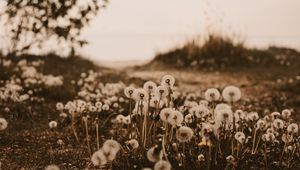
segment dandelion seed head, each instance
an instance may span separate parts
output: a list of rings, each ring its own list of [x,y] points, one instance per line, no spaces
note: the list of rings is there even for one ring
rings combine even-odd
[[[156,83],[155,83],[152,81],[147,81],[146,83],[145,81],[143,88],[149,93],[154,93],[157,87]]]
[[[160,113],[160,119],[164,122],[168,122],[169,117],[173,114],[173,110],[170,108],[165,108],[161,110]]]
[[[171,115],[168,117],[167,122],[171,124],[173,126],[178,126],[182,123],[184,118],[182,113],[178,111],[175,111],[173,110]]]
[[[298,132],[299,127],[298,126],[296,123],[292,123],[288,125],[287,130],[288,133],[297,134]]]
[[[105,155],[104,154],[103,149],[102,151],[101,149],[93,153],[92,158],[91,156],[91,160],[94,166],[101,166],[106,164],[107,163],[107,159]]]
[[[240,89],[234,86],[228,86],[222,91],[222,95],[225,101],[230,102],[235,102],[239,100],[240,100],[241,96],[241,92]]]
[[[5,120],[7,119],[1,118],[0,119],[0,130],[5,130],[7,128],[8,124],[9,123]]]
[[[164,160],[161,160],[157,162],[156,163],[154,166],[154,170],[171,170],[171,168],[172,168],[170,163],[169,162]]]
[[[147,154],[147,159],[151,162],[156,162],[158,161],[162,158],[163,154],[162,156],[162,152],[157,146],[153,146],[155,147],[152,147],[148,150],[146,156]]]
[[[187,142],[191,140],[193,136],[194,133],[192,129],[186,126],[184,126],[180,127],[178,130],[177,128],[176,135],[176,139],[180,142]]]
[[[217,89],[213,88],[209,88],[211,89],[207,89],[205,93],[205,98],[206,100],[211,102],[214,101],[218,101],[220,97],[220,93]]]
[[[60,170],[60,168],[56,165],[49,165],[44,169],[47,170]]]
[[[175,83],[175,78],[173,76],[169,75],[166,75],[162,77],[161,81],[161,85],[169,87],[173,87]]]
[[[57,122],[55,121],[50,121],[49,124],[48,124],[51,129],[58,127],[57,126]]]

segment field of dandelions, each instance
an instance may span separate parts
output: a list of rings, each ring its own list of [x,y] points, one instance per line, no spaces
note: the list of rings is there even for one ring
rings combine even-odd
[[[138,72],[122,76],[120,72],[116,73],[104,71],[85,65],[78,66],[74,63],[65,62],[59,65],[43,59],[10,59],[2,58],[0,64],[1,71],[0,90],[0,169],[44,169],[48,170],[81,169],[137,169],[141,170],[206,169],[300,169],[300,146],[298,108],[289,107],[291,103],[287,96],[279,94],[269,89],[270,83],[261,89],[255,84],[245,81],[242,76],[236,79],[235,84],[230,84],[215,77],[210,80],[209,88],[206,82],[211,73],[203,74],[192,73],[180,74],[176,71],[173,75],[155,72],[148,73]],[[291,84],[287,78],[275,82],[279,83]],[[188,78],[190,82],[198,82],[189,86],[185,84]],[[300,79],[296,76],[293,80],[299,83]]]

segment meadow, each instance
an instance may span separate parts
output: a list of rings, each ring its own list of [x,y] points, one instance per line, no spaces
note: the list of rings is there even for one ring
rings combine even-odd
[[[247,69],[243,70],[233,69],[228,70],[220,69],[207,70],[160,67],[149,66],[125,68],[121,70],[116,70],[98,66],[87,60],[79,57],[62,58],[55,55],[40,56],[25,55],[21,56],[2,56],[0,61],[0,169],[45,169],[49,170],[66,169],[152,169],[157,170],[180,169],[300,169],[299,131],[299,90],[300,78],[296,69],[288,66],[282,67]]]

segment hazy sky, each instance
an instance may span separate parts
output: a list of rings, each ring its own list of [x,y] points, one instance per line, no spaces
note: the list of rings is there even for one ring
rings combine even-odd
[[[83,32],[83,37],[91,43],[83,49],[82,53],[91,58],[99,61],[134,60],[149,60],[155,56],[158,52],[163,52],[175,47],[198,35],[205,35],[209,30],[213,30],[227,34],[238,34],[241,39],[245,40],[248,46],[264,47],[270,44],[275,44],[293,47],[300,50],[300,0],[110,0],[107,8],[102,10],[99,14]]]

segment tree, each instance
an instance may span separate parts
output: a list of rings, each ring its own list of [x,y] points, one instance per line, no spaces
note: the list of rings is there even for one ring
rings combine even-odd
[[[87,43],[85,40],[80,39],[80,35],[83,28],[90,23],[91,19],[96,16],[100,8],[104,8],[107,4],[109,0],[6,0],[6,4],[3,13],[0,14],[0,19],[4,24],[6,32],[6,36],[8,36],[10,41],[10,48],[8,49],[9,53],[25,53],[35,46],[36,47],[40,48],[50,39],[55,40],[57,44],[66,43],[71,55],[74,54],[76,47],[81,47]]]

